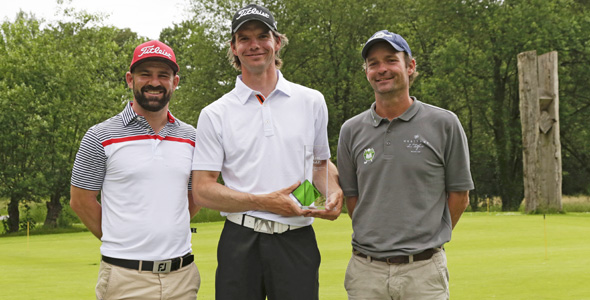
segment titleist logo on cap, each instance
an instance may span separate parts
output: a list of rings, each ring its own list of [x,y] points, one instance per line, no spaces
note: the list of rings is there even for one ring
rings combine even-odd
[[[241,17],[249,15],[254,14],[260,15],[266,18],[270,18],[270,16],[269,14],[259,10],[255,8],[246,8],[246,9],[239,11],[238,12],[239,17],[236,18],[236,20],[240,19]]]
[[[393,39],[394,37],[395,36],[391,33],[387,32],[388,33],[382,32],[378,32],[372,37],[368,40],[370,41],[375,39],[389,37],[387,38]]]
[[[155,47],[154,49],[154,45],[150,45],[140,49],[141,53],[141,54],[136,57],[141,57],[145,54],[157,54],[168,57],[170,59],[172,59],[172,54],[164,50],[159,47]]]

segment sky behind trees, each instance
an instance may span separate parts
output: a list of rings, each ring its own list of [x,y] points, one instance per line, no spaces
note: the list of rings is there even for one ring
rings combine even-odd
[[[175,24],[187,19],[192,14],[189,10],[189,0],[104,0],[98,1],[76,0],[66,0],[60,5],[57,0],[20,0],[18,1],[2,1],[2,8],[0,11],[0,23],[7,20],[14,21],[17,13],[21,10],[28,13],[32,13],[38,18],[42,18],[50,22],[64,19],[57,16],[61,7],[69,7],[78,10],[85,10],[89,13],[93,14],[102,13],[110,15],[104,21],[104,25],[112,25],[119,28],[128,28],[142,36],[145,36],[151,39],[158,39],[160,33],[163,28],[171,27]]]

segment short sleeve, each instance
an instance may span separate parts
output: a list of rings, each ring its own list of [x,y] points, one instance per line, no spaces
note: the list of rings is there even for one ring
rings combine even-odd
[[[92,190],[101,190],[106,171],[106,160],[107,160],[104,148],[100,142],[94,130],[94,126],[87,131],[82,140],[76,156],[72,172],[71,181],[72,185],[83,189]]]
[[[337,164],[339,175],[339,179],[341,187],[345,196],[358,196],[358,184],[356,174],[356,163],[351,148],[352,141],[351,140],[350,130],[347,125],[349,123],[345,123],[342,127],[340,132],[337,153]]]
[[[445,153],[445,183],[447,191],[463,191],[472,190],[474,186],[471,175],[470,168],[470,159],[467,139],[460,121],[454,114],[454,122],[452,123],[447,136],[448,136],[447,145]]]
[[[223,163],[224,157],[223,140],[220,131],[221,124],[215,124],[214,121],[210,115],[210,111],[204,108],[201,112],[197,125],[196,134],[196,139],[192,165],[192,170],[217,171],[221,171]]]
[[[314,153],[314,156],[321,160],[327,160],[331,157],[327,131],[328,121],[328,112],[326,103],[324,98],[322,94],[318,92],[319,96],[319,100],[315,107],[315,134],[314,145],[319,145],[325,147],[318,147],[316,153]]]

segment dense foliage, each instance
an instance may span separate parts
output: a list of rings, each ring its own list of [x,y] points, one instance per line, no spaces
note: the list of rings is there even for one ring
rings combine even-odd
[[[69,197],[71,167],[82,136],[89,127],[121,109],[127,99],[123,75],[128,65],[127,61],[135,44],[136,34],[115,28],[90,26],[97,18],[83,13],[63,16],[74,17],[75,21],[44,26],[32,16],[20,13],[14,23],[4,22],[1,27],[0,62],[0,100],[2,111],[0,118],[1,133],[0,142],[0,197],[9,199],[8,212],[10,216],[7,227],[9,231],[18,231],[19,205],[28,201],[47,201],[47,211],[46,226],[55,227],[63,206]]]
[[[285,63],[282,71],[287,79],[322,91],[327,101],[330,115],[329,132],[331,146],[334,154],[341,123],[368,108],[373,101],[373,94],[363,72],[360,51],[365,40],[378,30],[385,29],[402,34],[411,46],[420,74],[410,93],[421,100],[451,110],[461,119],[470,143],[472,170],[476,188],[471,194],[472,209],[489,197],[500,197],[503,210],[517,210],[523,200],[522,155],[516,56],[521,52],[535,50],[540,54],[550,51],[559,52],[560,114],[563,161],[563,194],[590,193],[590,129],[587,124],[590,116],[590,60],[590,18],[587,1],[563,0],[398,0],[394,1],[302,0],[276,0],[261,2],[275,13],[279,30],[290,39],[282,55]],[[123,80],[133,47],[141,41],[134,32],[101,25],[100,17],[64,10],[64,19],[71,20],[49,25],[21,12],[14,22],[4,22],[0,29],[0,100],[2,111],[0,118],[0,197],[9,199],[10,230],[18,230],[18,206],[29,201],[45,201],[49,210],[45,225],[55,226],[63,203],[67,203],[71,166],[81,137],[90,126],[118,112],[131,95]],[[237,75],[226,59],[232,13],[247,2],[230,0],[193,0],[193,18],[164,29],[159,38],[174,48],[180,67],[181,83],[172,101],[171,110],[179,118],[195,125],[202,108],[232,89]]]

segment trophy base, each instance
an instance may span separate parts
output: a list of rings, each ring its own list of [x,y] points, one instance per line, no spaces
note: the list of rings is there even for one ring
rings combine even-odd
[[[302,209],[307,210],[325,210],[325,206],[301,206]]]

